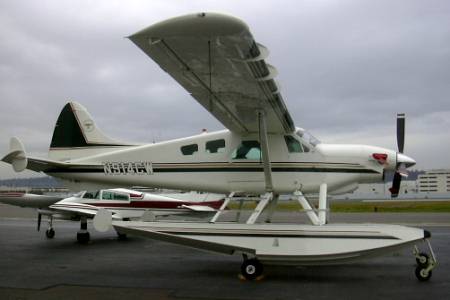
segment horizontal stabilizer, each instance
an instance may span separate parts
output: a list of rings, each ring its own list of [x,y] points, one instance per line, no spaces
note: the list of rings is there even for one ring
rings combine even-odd
[[[16,172],[21,172],[27,168],[28,160],[26,156],[26,154],[24,146],[21,141],[17,138],[13,136],[10,140],[10,150],[9,154],[5,156],[2,160],[11,164],[13,168]]]
[[[4,162],[11,164],[16,172],[20,172],[26,169],[38,172],[52,173],[56,173],[69,172],[74,169],[94,169],[103,168],[103,165],[99,164],[93,164],[85,165],[87,164],[66,163],[64,162],[41,158],[27,157],[25,151],[23,144],[17,138],[13,137],[10,143],[10,153],[9,153],[1,159]]]

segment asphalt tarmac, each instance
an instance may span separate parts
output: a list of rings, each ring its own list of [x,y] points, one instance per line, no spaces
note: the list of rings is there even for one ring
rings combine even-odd
[[[55,221],[56,237],[50,241],[45,238],[45,222],[41,232],[36,232],[36,221],[29,218],[32,214],[25,213],[19,218],[13,218],[4,206],[0,206],[0,299],[237,299],[410,299],[450,299],[450,214],[383,214],[335,214],[330,220],[337,222],[382,222],[413,225],[417,224],[431,231],[433,235],[431,241],[438,260],[438,266],[434,269],[432,278],[427,282],[419,282],[414,275],[415,261],[410,249],[391,255],[352,264],[333,266],[307,267],[300,268],[265,266],[265,278],[259,281],[242,281],[238,276],[242,257],[216,254],[138,237],[131,237],[123,241],[117,239],[114,231],[99,233],[91,228],[91,242],[85,246],[76,243],[76,232],[79,226],[77,222]],[[297,215],[282,212],[278,218],[283,221],[297,219]],[[425,250],[425,245],[419,245]]]

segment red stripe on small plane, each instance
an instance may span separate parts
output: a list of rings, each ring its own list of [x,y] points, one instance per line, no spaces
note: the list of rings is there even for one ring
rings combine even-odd
[[[130,198],[142,198],[143,196],[143,194],[139,194],[129,193]]]

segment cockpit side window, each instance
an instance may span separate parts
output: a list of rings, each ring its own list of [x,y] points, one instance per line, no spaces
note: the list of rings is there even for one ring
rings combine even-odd
[[[115,194],[113,196],[114,200],[118,200],[127,201],[129,200],[129,196],[124,194],[113,193]]]
[[[248,141],[242,141],[241,143],[236,150],[234,150],[232,155],[232,159],[250,159],[254,160],[262,158],[261,157],[261,150],[260,143],[257,141],[252,140]]]
[[[103,191],[102,194],[102,199],[105,200],[113,200],[113,194],[111,192],[107,191]]]
[[[289,135],[285,135],[284,137],[289,153],[300,153],[304,152],[303,149],[302,144],[296,139],[292,136]]]
[[[219,140],[214,140],[206,142],[206,144],[205,148],[207,153],[220,153],[224,151],[225,149],[225,140],[223,139],[217,139]]]
[[[127,195],[116,193],[109,191],[103,191],[102,195],[102,199],[105,200],[119,200],[128,201],[129,199],[128,195]]]

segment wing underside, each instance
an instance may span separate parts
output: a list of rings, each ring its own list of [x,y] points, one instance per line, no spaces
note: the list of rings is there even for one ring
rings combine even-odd
[[[292,132],[295,128],[292,120],[282,98],[277,84],[274,79],[276,72],[275,68],[265,62],[268,52],[265,47],[255,42],[246,24],[240,20],[233,17],[211,13],[203,13],[175,18],[158,23],[140,31],[130,37],[131,40],[190,93],[198,102],[230,130],[244,134],[258,131],[258,123],[257,111],[264,111],[267,121],[268,132],[273,133]]]

